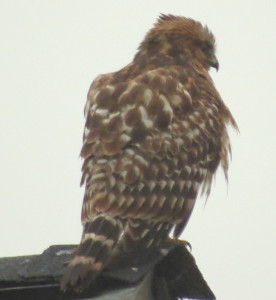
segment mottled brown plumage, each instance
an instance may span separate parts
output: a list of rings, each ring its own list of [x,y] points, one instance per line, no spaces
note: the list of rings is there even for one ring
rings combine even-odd
[[[82,184],[86,185],[82,211],[83,237],[75,257],[70,263],[61,282],[62,290],[72,288],[80,291],[87,287],[104,267],[108,265],[114,254],[119,255],[139,249],[142,257],[145,249],[159,247],[173,228],[176,239],[181,234],[188,221],[200,190],[208,196],[215,170],[221,165],[227,177],[228,161],[230,146],[226,125],[230,124],[237,129],[235,121],[216,90],[208,72],[210,67],[218,68],[218,62],[215,55],[215,40],[208,28],[191,19],[169,15],[161,15],[154,27],[147,34],[132,62],[118,72],[98,76],[91,85],[85,109],[85,122],[84,139],[81,155],[84,158]]]

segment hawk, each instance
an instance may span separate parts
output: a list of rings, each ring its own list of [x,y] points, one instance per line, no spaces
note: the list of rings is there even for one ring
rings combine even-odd
[[[83,174],[81,184],[85,185],[82,213],[83,235],[75,256],[69,264],[61,281],[61,289],[83,291],[109,263],[114,255],[122,255],[138,249],[141,256],[148,249],[161,247],[173,229],[173,238],[178,238],[187,224],[199,193],[209,194],[213,177],[220,164],[227,178],[228,163],[231,150],[227,129],[228,124],[237,129],[237,125],[230,112],[220,97],[208,72],[211,67],[218,69],[219,64],[215,54],[215,38],[206,26],[192,19],[178,16],[162,14],[142,42],[132,62],[117,72],[98,76],[91,85],[85,107],[85,125],[81,155],[84,160],[82,170]]]

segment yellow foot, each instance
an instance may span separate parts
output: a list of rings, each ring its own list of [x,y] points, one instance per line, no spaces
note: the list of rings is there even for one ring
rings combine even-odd
[[[183,247],[189,248],[189,251],[192,251],[192,247],[190,243],[187,241],[174,238],[168,237],[167,240],[168,243],[173,244],[179,246],[185,246]]]

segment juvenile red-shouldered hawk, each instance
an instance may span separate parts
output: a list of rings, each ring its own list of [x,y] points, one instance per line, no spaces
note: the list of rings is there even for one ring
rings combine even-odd
[[[91,85],[85,109],[86,120],[81,155],[84,159],[82,183],[85,187],[82,212],[83,236],[75,256],[68,266],[61,281],[61,288],[80,291],[87,287],[110,261],[114,253],[124,254],[138,249],[143,256],[143,250],[160,246],[167,238],[172,229],[175,238],[179,237],[186,225],[192,212],[199,191],[209,195],[212,179],[220,164],[227,175],[230,146],[226,125],[230,124],[237,130],[237,126],[230,112],[223,102],[208,73],[210,67],[218,68],[219,64],[215,55],[215,39],[211,32],[198,22],[188,18],[170,15],[161,15],[152,29],[147,33],[131,63],[122,69],[116,72],[98,76]]]

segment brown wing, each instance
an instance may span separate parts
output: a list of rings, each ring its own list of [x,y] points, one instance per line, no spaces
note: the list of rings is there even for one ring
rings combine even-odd
[[[229,145],[226,129],[226,123],[232,121],[232,117],[220,98],[206,72],[197,66],[188,68],[174,67],[155,69],[126,82],[117,82],[113,79],[105,80],[91,87],[86,108],[86,126],[84,136],[84,143],[81,154],[85,159],[83,167],[83,180],[86,186],[82,218],[84,224],[89,221],[97,214],[106,214],[110,216],[118,216],[122,218],[135,218],[179,224],[183,227],[188,220],[200,187],[208,193],[212,177],[221,159],[223,167],[227,169]],[[181,230],[176,230],[178,236]]]

